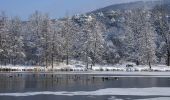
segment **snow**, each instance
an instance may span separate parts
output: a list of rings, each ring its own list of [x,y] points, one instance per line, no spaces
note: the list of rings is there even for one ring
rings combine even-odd
[[[146,72],[170,72],[170,67],[169,67],[165,65],[153,65],[151,70],[148,65],[140,65],[138,66],[133,63],[127,62],[119,64],[113,65],[98,65],[92,66],[92,69],[87,69],[84,63],[80,61],[72,60],[71,60],[69,64],[70,65],[66,65],[65,63],[54,64],[54,65],[53,69],[52,66],[48,66],[47,69],[44,65],[44,67],[40,66],[25,66],[15,65],[17,66],[9,65],[4,66],[2,65],[1,64],[0,69],[9,69],[15,71],[47,71],[45,72],[52,71],[74,71],[79,72],[80,70],[80,72],[84,71],[88,72],[86,71],[91,71],[95,72],[96,71],[105,72],[109,73],[107,72],[118,72],[118,74],[122,72],[143,72],[143,73]],[[126,65],[132,65],[132,67],[126,67]],[[124,73],[126,74],[128,73]]]
[[[82,64],[82,62],[73,60],[69,62],[71,63],[68,65],[67,65],[64,63],[60,63],[56,65],[55,64],[53,70],[51,66],[50,66],[45,70],[49,71],[53,71],[51,70],[56,71],[86,71],[86,69],[85,65]]]
[[[150,88],[110,88],[100,89],[93,91],[77,91],[73,92],[67,91],[48,91],[32,92],[16,93],[0,93],[0,96],[27,96],[44,95],[53,95],[70,96],[76,96],[81,95],[88,96],[92,95],[90,96],[102,96],[107,95],[107,96],[111,95],[112,96],[116,95],[133,96],[170,96],[170,88],[168,87],[152,87]]]
[[[161,71],[159,72],[165,71],[163,72],[170,71],[170,67],[169,67],[165,65],[156,65],[152,66],[152,69],[150,70],[149,66],[145,65],[140,65],[138,66],[133,63],[122,63],[124,64],[109,65],[101,65],[93,66],[92,70],[97,71],[128,71],[132,72],[139,71],[141,72],[146,71],[159,71],[157,72]],[[128,68],[125,66],[129,64],[134,66],[130,68]]]
[[[4,66],[0,66],[0,69],[8,69],[16,71],[22,71],[20,72],[25,71],[44,71],[45,69],[43,67],[39,66],[25,66],[17,65],[15,66],[11,65],[8,65]]]
[[[136,99],[139,100],[169,100],[170,98],[170,97],[152,97],[154,98],[149,97],[151,98],[141,99]],[[113,96],[107,100],[123,100],[125,99],[121,99],[114,97],[116,96]],[[130,100],[130,99],[129,98],[129,100]]]
[[[140,100],[170,100],[170,97],[155,97],[155,98],[143,99],[137,99]]]

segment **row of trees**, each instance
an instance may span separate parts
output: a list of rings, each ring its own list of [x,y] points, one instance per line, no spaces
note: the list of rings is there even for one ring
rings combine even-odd
[[[135,62],[138,64],[148,64],[150,68],[152,64],[160,63],[162,60],[162,58],[166,58],[166,62],[169,67],[170,63],[170,28],[169,17],[167,11],[161,7],[156,7],[152,10],[142,9],[138,9],[128,10],[121,12],[121,16],[117,15],[116,16],[117,19],[121,18],[124,21],[121,21],[123,29],[119,30],[113,26],[108,28],[107,25],[100,20],[98,20],[97,15],[82,15],[71,17],[73,18],[68,17],[62,18],[64,19],[54,20],[49,18],[48,14],[43,14],[37,11],[29,17],[29,21],[21,21],[19,17],[9,18],[3,13],[0,14],[0,64],[4,65],[8,64],[17,65],[15,64],[33,65],[46,66],[46,67],[50,66],[54,67],[55,63],[64,62],[68,65],[71,59],[83,61],[88,68],[89,64],[95,65],[95,63],[99,63],[103,64],[110,63],[119,63],[122,61],[130,61]],[[119,33],[123,33],[123,36],[118,38],[114,35],[110,35],[113,31]],[[114,19],[114,24],[119,22],[110,15],[109,18]]]
[[[170,66],[170,21],[169,23],[170,19],[169,14],[167,8],[166,8],[161,5],[162,6],[156,6],[153,10],[141,9],[137,9],[129,11],[126,14],[126,19],[125,24],[126,22],[126,26],[125,28],[127,33],[125,34],[127,35],[125,40],[127,44],[126,45],[126,49],[128,50],[127,55],[132,60],[137,62],[137,64],[148,64],[150,67],[151,69],[151,64],[159,63],[161,62],[160,60],[161,58],[166,59],[165,61],[168,66]]]
[[[23,41],[23,39],[21,35],[21,22],[19,18],[17,17],[14,18],[9,21],[5,15],[4,13],[1,14],[0,27],[0,62],[1,64],[5,64],[9,63],[14,64],[21,62],[22,62],[23,59],[21,58],[25,56],[23,48],[24,45],[22,41]]]
[[[21,64],[30,65],[51,66],[53,67],[57,62],[61,62],[65,61],[68,66],[69,60],[72,59],[82,60],[86,63],[87,67],[90,62],[94,65],[102,59],[102,52],[104,48],[104,40],[102,34],[104,29],[103,25],[94,19],[87,18],[82,21],[77,19],[72,19],[67,17],[60,20],[51,20],[47,14],[41,14],[40,12],[36,12],[30,16],[28,21],[23,22],[17,17],[10,19],[3,13],[1,14],[0,37],[1,42],[0,43],[0,54],[1,54],[0,58],[1,62],[0,63],[4,65],[9,64],[14,64],[12,65]],[[79,21],[75,24],[75,20]]]
[[[165,55],[164,55],[166,58],[166,63],[169,67],[170,65],[170,17],[168,7],[157,6],[153,11],[153,16],[152,14],[153,18],[156,31],[160,37],[160,39],[163,43],[164,45],[164,49],[160,51],[165,53]]]
[[[145,7],[144,8],[134,9],[122,11],[110,11],[106,13],[103,13],[101,17],[99,17],[102,21],[106,22],[108,35],[107,46],[108,44],[108,54],[109,60],[107,61],[113,60],[112,62],[120,63],[120,61],[127,61],[136,62],[137,66],[139,64],[147,64],[151,69],[151,65],[159,63],[164,64],[166,63],[169,67],[170,65],[170,58],[169,54],[170,48],[169,49],[170,41],[170,22],[169,11],[168,6],[164,5],[158,5],[151,9],[149,9]]]

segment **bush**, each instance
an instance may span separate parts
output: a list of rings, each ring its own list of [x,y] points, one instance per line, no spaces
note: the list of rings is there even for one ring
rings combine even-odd
[[[104,71],[105,70],[101,68],[100,71]]]

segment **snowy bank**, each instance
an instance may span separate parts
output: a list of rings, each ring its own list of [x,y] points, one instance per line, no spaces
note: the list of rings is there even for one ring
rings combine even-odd
[[[45,68],[40,66],[22,66],[18,65],[14,66],[12,65],[8,65],[6,66],[0,66],[0,71],[20,71],[18,72],[27,71],[45,71]]]
[[[97,71],[116,71],[131,72],[140,72],[147,71],[152,72],[150,71],[157,72],[169,72],[170,71],[170,67],[165,65],[153,65],[151,69],[150,70],[149,66],[145,65],[138,65],[138,66],[134,64],[132,64],[126,63],[128,64],[123,64],[109,65],[97,65],[92,67],[92,70]],[[129,67],[127,67],[127,65],[132,65]]]
[[[114,72],[112,71],[117,72],[170,72],[170,67],[169,67],[165,65],[156,65],[152,66],[151,70],[149,67],[149,66],[144,65],[140,65],[138,66],[134,64],[124,63],[125,64],[108,65],[97,65],[93,66],[90,68],[89,69],[81,62],[71,61],[73,62],[68,65],[67,65],[64,63],[57,64],[53,66],[53,69],[52,66],[48,66],[47,69],[44,65],[43,67],[41,66],[23,66],[15,65],[17,66],[10,65],[4,66],[0,66],[0,71],[20,71],[18,72],[27,71],[37,71],[48,72],[55,71],[53,72],[58,71],[71,71],[75,72],[74,71],[78,72],[81,71],[79,72],[88,71],[107,71],[107,72],[109,71]],[[127,65],[132,65],[129,67],[127,67]]]

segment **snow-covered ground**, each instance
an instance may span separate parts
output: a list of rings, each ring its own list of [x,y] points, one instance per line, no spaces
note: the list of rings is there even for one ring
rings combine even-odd
[[[20,71],[18,72],[27,71],[40,71],[44,72],[45,70],[45,72],[54,71],[70,71],[77,72],[81,71],[79,72],[86,71],[94,71],[111,72],[120,72],[118,73],[123,72],[170,72],[170,67],[169,67],[165,65],[152,65],[152,69],[148,68],[150,67],[146,65],[140,65],[138,66],[132,63],[129,64],[131,65],[133,65],[133,68],[132,66],[128,67],[126,67],[129,63],[120,64],[112,65],[100,65],[92,66],[92,68],[88,69],[87,69],[85,65],[81,62],[71,61],[73,62],[68,65],[64,64],[66,63],[61,63],[56,65],[55,64],[53,68],[50,66],[46,68],[47,67],[37,66],[21,66],[17,65],[15,66],[11,65],[3,66],[1,64],[0,69],[2,71]],[[90,64],[89,66],[91,67]]]
[[[92,69],[95,71],[121,71],[132,72],[136,72],[141,71],[139,72],[143,71],[141,72],[146,71],[154,71],[159,72],[166,71],[170,71],[170,67],[169,67],[165,65],[153,65],[151,69],[150,70],[149,66],[145,65],[140,65],[138,66],[134,64],[129,64],[134,66],[132,67],[126,67],[127,64],[118,64],[114,65],[104,65],[100,66],[102,65],[93,66]]]
[[[25,71],[45,71],[45,68],[40,66],[24,66],[18,65],[12,66],[14,65],[10,65],[2,66],[1,64],[0,69],[2,71],[10,71],[8,70],[13,71],[22,71],[20,72]]]

